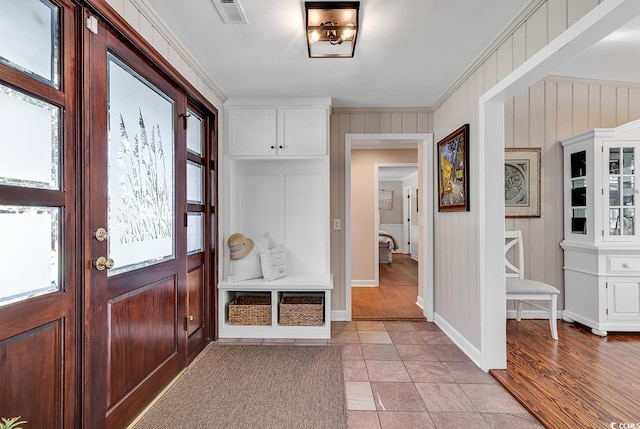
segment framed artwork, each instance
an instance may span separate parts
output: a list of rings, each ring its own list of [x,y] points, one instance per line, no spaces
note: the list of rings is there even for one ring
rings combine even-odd
[[[540,199],[541,195],[541,148],[505,148],[505,178],[504,182],[505,190],[505,213],[506,217],[541,217]]]
[[[438,195],[439,211],[469,211],[469,198],[468,194],[469,186],[469,174],[468,169],[469,153],[468,155],[469,124],[466,124],[461,127],[437,143],[438,173]]]

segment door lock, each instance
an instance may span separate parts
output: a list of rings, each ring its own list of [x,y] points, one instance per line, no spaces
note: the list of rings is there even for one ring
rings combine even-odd
[[[114,267],[114,260],[110,258],[106,258],[103,256],[99,256],[94,262],[93,260],[93,265],[97,270],[102,271],[106,269],[108,270]]]
[[[101,241],[101,242],[106,240],[108,236],[107,232],[105,228],[99,227],[94,233],[94,238],[95,236],[96,240]]]

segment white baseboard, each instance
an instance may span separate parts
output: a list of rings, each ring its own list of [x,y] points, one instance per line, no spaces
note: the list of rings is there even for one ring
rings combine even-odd
[[[352,280],[351,283],[352,287],[378,287],[378,285],[374,279],[370,280]]]
[[[347,321],[346,312],[346,310],[332,310],[331,313],[331,321]]]
[[[424,309],[424,299],[420,296],[418,296],[417,299],[416,305],[418,305],[423,311]]]
[[[468,357],[480,368],[482,368],[481,363],[481,352],[437,313],[434,313],[434,322]]]

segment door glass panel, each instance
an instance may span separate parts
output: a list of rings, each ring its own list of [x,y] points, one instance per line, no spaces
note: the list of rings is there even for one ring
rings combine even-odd
[[[609,177],[609,206],[616,206],[620,205],[620,177]]]
[[[616,208],[610,208],[609,211],[609,235],[621,235],[621,228],[620,209]]]
[[[192,253],[199,252],[203,250],[203,241],[204,221],[204,217],[202,212],[195,213],[191,212],[193,213],[188,213],[187,220],[187,247],[188,253]]]
[[[202,157],[202,119],[192,111],[188,110],[187,113],[187,149],[191,152],[196,154]]]
[[[0,129],[4,135],[0,142],[0,184],[45,189],[60,189],[59,171],[60,167],[60,139],[59,135],[60,127],[60,108],[0,84]]]
[[[204,178],[202,166],[188,160],[187,165],[187,199],[188,203],[199,204],[203,204],[203,184]]]
[[[624,235],[635,235],[635,208],[624,208],[623,226],[624,230],[623,231]]]
[[[0,62],[59,89],[59,30],[58,7],[45,0],[21,0],[19,1],[1,1],[0,24]]]
[[[629,148],[627,147],[623,149],[623,174],[635,174],[634,157],[634,148]]]
[[[634,176],[623,176],[623,205],[627,206],[634,205]]]
[[[108,206],[109,255],[115,262],[114,268],[108,271],[109,276],[158,263],[175,257],[174,232],[174,105],[172,100],[134,71],[109,54],[108,68],[109,90],[109,114],[108,187],[109,191]]]
[[[60,290],[59,284],[60,274],[59,260],[60,208],[32,207],[0,206],[0,236],[6,245],[0,247],[0,306],[19,301],[36,296]]]

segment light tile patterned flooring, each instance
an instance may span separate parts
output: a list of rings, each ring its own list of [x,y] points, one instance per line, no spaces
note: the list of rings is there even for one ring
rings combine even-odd
[[[526,429],[544,427],[488,374],[479,369],[435,324],[424,321],[356,321],[352,322],[332,322],[332,340],[218,340],[218,342],[233,342],[271,344],[318,344],[341,345],[343,349],[345,386],[347,400],[349,429],[393,429],[434,428],[441,429],[471,427],[475,429],[492,428],[511,428]]]

